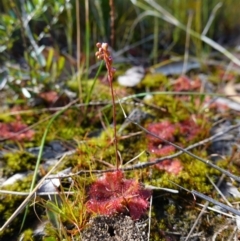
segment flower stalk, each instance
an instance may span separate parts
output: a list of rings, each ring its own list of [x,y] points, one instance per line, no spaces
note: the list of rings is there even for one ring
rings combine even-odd
[[[115,71],[115,70],[112,66],[112,58],[108,49],[108,47],[109,47],[107,43],[97,43],[96,45],[98,49],[98,50],[95,55],[96,55],[97,58],[104,61],[107,69],[108,77],[107,75],[108,82],[110,86],[112,100],[113,110],[113,120],[114,134],[114,138],[115,152],[116,164],[117,170],[119,167],[119,163],[117,145],[117,140],[116,121],[116,109],[114,93],[113,88],[113,79]]]

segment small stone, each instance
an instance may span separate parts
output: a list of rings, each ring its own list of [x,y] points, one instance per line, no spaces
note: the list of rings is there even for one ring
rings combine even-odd
[[[118,82],[121,86],[132,87],[136,86],[139,82],[140,83],[143,78],[145,74],[145,71],[143,67],[141,66],[136,66],[127,70],[124,75],[119,76],[118,78]]]

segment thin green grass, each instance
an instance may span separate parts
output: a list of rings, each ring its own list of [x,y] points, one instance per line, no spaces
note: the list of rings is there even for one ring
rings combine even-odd
[[[86,58],[85,62],[86,70],[86,79],[88,78],[89,70],[90,53],[90,41],[91,43],[90,32],[91,28],[90,27],[89,10],[89,1],[87,0],[85,0],[85,27],[86,25],[85,34],[85,52]]]
[[[86,101],[85,99],[85,104],[88,105],[91,99],[91,98],[93,91],[98,79],[98,77],[102,69],[104,63],[102,62],[104,61],[102,61],[99,67],[95,76],[92,84],[88,92],[87,91]]]
[[[144,10],[147,15],[160,18],[167,22],[168,22],[177,27],[185,31],[185,32],[188,30],[186,26],[183,24],[170,13],[159,4],[156,2],[152,0],[150,1],[136,2],[132,0],[131,0],[135,5]],[[195,31],[191,29],[190,28],[189,31],[190,35],[204,42],[216,50],[220,52],[228,58],[234,63],[239,66],[240,66],[240,60],[225,48],[205,35],[202,35]],[[148,2],[148,4],[142,3],[144,2]]]

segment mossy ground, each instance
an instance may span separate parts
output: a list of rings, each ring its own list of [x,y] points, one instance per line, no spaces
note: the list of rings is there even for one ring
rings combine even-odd
[[[74,185],[64,189],[75,193],[70,196],[62,196],[62,208],[56,207],[55,211],[59,212],[57,224],[67,229],[61,234],[50,222],[47,227],[47,235],[43,240],[56,240],[60,238],[67,239],[71,237],[77,238],[86,225],[89,215],[85,210],[84,203],[87,199],[87,193],[88,187],[97,176],[90,171],[97,170],[104,170],[115,167],[116,162],[113,141],[112,114],[111,104],[96,105],[81,107],[76,106],[70,108],[57,118],[47,134],[46,144],[56,139],[68,143],[77,150],[75,154],[66,158],[61,168],[72,167],[72,172],[89,171],[89,173],[81,174],[78,178],[74,178]],[[124,96],[145,91],[160,91],[150,98],[141,102],[141,110],[152,116],[141,122],[142,126],[146,128],[148,124],[158,123],[167,120],[174,125],[194,118],[199,133],[191,138],[177,128],[174,135],[174,142],[183,147],[187,147],[208,137],[213,123],[216,109],[205,111],[201,109],[205,97],[190,94],[159,93],[163,91],[173,91],[173,86],[166,77],[159,75],[148,75],[139,85],[132,89],[127,89],[116,85],[115,89],[120,98]],[[186,236],[198,215],[201,208],[196,204],[205,202],[184,191],[180,190],[178,194],[154,191],[151,218],[151,240],[167,240],[167,238],[175,236],[179,237]],[[153,166],[146,168],[125,172],[126,178],[135,178],[148,185],[176,189],[180,189],[175,184],[189,190],[194,190],[212,196],[213,188],[206,175],[216,181],[220,173],[187,154],[183,154],[178,157],[182,165],[182,171],[177,175],[159,170]],[[149,135],[131,123],[126,127],[118,138],[118,149],[121,156],[121,167],[125,167],[126,163],[143,151],[145,152],[130,164],[142,163],[159,158],[148,150],[148,141]],[[34,170],[36,162],[36,157],[26,153],[25,148],[40,145],[41,138],[47,122],[45,121],[34,128],[35,134],[32,140],[17,143],[22,149],[21,151],[9,152],[0,158],[4,177],[8,177],[15,173]],[[220,216],[209,210],[198,225],[199,232],[204,231],[204,237],[210,236],[223,225],[230,221],[226,218]],[[0,206],[1,226],[19,205],[24,198],[11,195],[1,195],[2,201]],[[110,102],[110,91],[108,86],[98,80],[90,99],[94,102],[106,100]],[[35,113],[33,108],[31,114],[21,116],[23,122],[30,125],[53,114],[51,113]],[[23,216],[19,215],[6,231],[0,235],[2,239],[16,235]],[[10,190],[19,191],[29,191],[31,176],[11,186]],[[203,145],[193,149],[192,154],[208,159],[207,146]],[[124,121],[124,116],[119,105],[117,105],[117,129],[119,129]],[[28,229],[25,232],[24,240],[31,240],[32,231]],[[134,105],[121,104],[129,114],[134,107]],[[28,215],[26,225],[34,216],[32,208]],[[226,238],[230,230],[224,230],[221,235]],[[226,168],[229,163],[221,162],[221,166]],[[12,117],[7,119],[1,118],[2,121],[10,122]],[[9,140],[7,144],[16,145],[16,142]],[[46,205],[46,201],[41,200],[41,206]],[[233,170],[238,169],[233,164]],[[43,164],[47,160],[41,160]],[[2,144],[1,149],[5,149]],[[231,223],[230,227],[235,226]]]

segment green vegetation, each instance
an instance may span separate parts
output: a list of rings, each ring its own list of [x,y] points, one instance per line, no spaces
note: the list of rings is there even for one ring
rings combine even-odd
[[[240,67],[240,62],[235,55],[233,47],[237,37],[239,2],[232,0],[211,0],[135,1],[109,0],[60,0],[56,1],[34,0],[3,0],[0,4],[0,144],[0,227],[0,240],[82,240],[85,230],[91,230],[96,216],[106,214],[112,217],[119,213],[130,216],[136,223],[150,221],[149,240],[167,240],[187,237],[204,204],[203,200],[190,193],[195,190],[224,203],[210,181],[217,183],[222,173],[214,168],[214,164],[236,175],[235,182],[239,172],[238,149],[233,149],[232,153],[218,155],[222,159],[209,166],[207,160],[211,158],[210,148],[215,139],[208,139],[212,134],[213,127],[225,121],[233,124],[239,122],[239,112],[213,101],[218,97],[234,94],[224,92],[226,86],[230,87],[239,82],[239,75],[234,65]],[[235,235],[236,224],[234,220],[209,209],[198,223],[195,231],[204,239],[215,236],[217,241]],[[132,87],[121,86],[116,80],[134,65],[145,66],[139,83]],[[41,194],[31,195],[38,182],[48,174],[55,175],[53,180],[61,180],[52,186],[53,190]],[[20,172],[24,177],[8,185],[4,184],[7,179]],[[26,205],[11,219],[12,215],[24,200],[28,200]],[[57,179],[56,175],[70,166],[71,171]],[[178,193],[166,192],[158,188],[177,189]],[[185,147],[193,156],[185,152],[172,156]],[[42,232],[36,234],[38,224],[42,222]],[[189,61],[196,67],[186,68]],[[223,180],[227,182],[231,179],[223,175]],[[59,166],[51,174],[54,164]],[[107,235],[113,235],[114,231],[108,230]],[[180,72],[170,72],[180,67]],[[232,205],[238,200],[231,198]],[[135,116],[133,110],[139,111]],[[238,188],[237,183],[231,183]],[[237,146],[238,141],[232,143]]]

